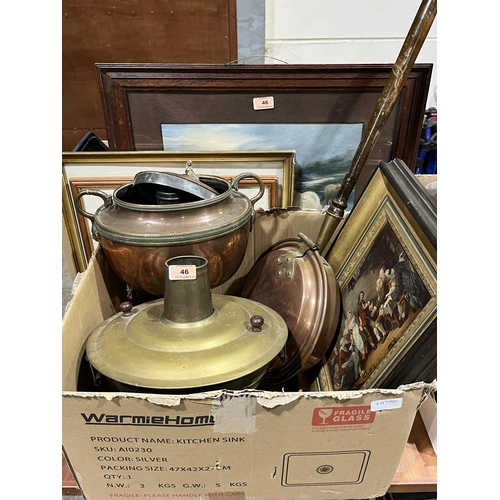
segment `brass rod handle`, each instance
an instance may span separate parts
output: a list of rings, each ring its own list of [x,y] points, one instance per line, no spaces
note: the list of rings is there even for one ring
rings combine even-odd
[[[343,217],[349,196],[365,163],[375,144],[388,118],[413,66],[435,18],[437,11],[437,0],[423,0],[419,8],[388,79],[360,142],[351,164],[345,176],[337,196],[332,202],[328,210],[317,239],[317,246],[323,251]]]

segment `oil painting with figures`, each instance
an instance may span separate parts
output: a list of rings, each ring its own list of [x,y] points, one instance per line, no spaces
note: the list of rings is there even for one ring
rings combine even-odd
[[[401,344],[425,306],[431,299],[431,295],[415,270],[413,265],[390,224],[386,222],[374,240],[369,250],[341,289],[342,303],[342,314],[337,340],[328,358],[327,365],[332,384],[334,390],[358,390],[370,376],[390,355]]]

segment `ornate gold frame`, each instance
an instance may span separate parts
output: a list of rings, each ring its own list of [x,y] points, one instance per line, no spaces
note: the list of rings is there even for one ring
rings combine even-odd
[[[416,308],[416,317],[407,316],[407,320],[395,330],[387,344],[376,346],[388,350],[380,362],[380,352],[373,351],[372,361],[367,357],[364,364],[360,363],[360,374],[353,387],[343,389],[363,389],[388,386],[393,387],[399,384],[419,381],[426,377],[433,377],[436,367],[435,349],[436,345],[437,293],[437,233],[436,229],[437,211],[435,202],[401,160],[395,160],[389,163],[380,162],[365,191],[347,219],[326,259],[333,268],[342,296],[341,319],[334,342],[322,362],[316,383],[318,390],[338,390],[332,381],[335,357],[334,347],[340,350],[344,321],[363,287],[378,271],[373,263],[379,261],[380,256],[386,256],[386,261],[390,261],[394,256],[387,245],[382,246],[380,237],[382,230],[391,235],[393,247],[404,251],[404,259],[410,261],[411,267],[425,288],[428,299],[420,310]],[[371,267],[369,271],[366,263],[371,256]],[[367,368],[363,376],[361,370]]]

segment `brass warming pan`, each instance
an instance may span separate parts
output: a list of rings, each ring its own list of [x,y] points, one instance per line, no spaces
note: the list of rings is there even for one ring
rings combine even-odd
[[[207,260],[196,256],[183,256],[170,259],[164,264],[166,270],[164,298],[133,306],[130,302],[122,304],[122,311],[105,321],[92,332],[86,343],[87,358],[92,368],[106,377],[117,390],[129,392],[147,392],[186,393],[222,389],[232,389],[237,390],[256,387],[265,374],[269,364],[282,350],[287,338],[287,327],[283,318],[269,307],[248,299],[212,293],[209,286]]]

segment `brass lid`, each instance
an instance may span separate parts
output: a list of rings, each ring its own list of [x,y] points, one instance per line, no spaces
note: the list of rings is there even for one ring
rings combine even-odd
[[[275,311],[264,305],[245,298],[212,294],[213,314],[200,321],[182,323],[170,321],[163,316],[164,298],[137,306],[111,317],[94,330],[87,340],[87,356],[91,365],[108,378],[128,385],[153,389],[184,389],[205,388],[234,380],[257,371],[268,364],[282,349],[287,339],[287,328],[285,322]],[[259,322],[256,316],[261,316],[264,320],[259,332]]]

